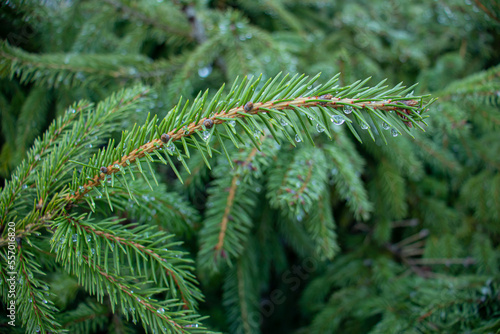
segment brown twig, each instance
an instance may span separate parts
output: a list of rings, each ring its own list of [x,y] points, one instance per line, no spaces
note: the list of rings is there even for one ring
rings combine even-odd
[[[227,199],[226,205],[223,217],[221,223],[221,229],[219,233],[218,243],[215,247],[215,250],[221,250],[224,244],[224,240],[228,222],[229,222],[229,215],[231,211],[236,193],[237,188],[237,182],[240,177],[240,173],[235,173],[235,175],[233,176]],[[248,165],[258,151],[254,147],[243,164],[243,166]]]
[[[491,18],[498,22],[500,22],[500,18],[496,17],[491,11],[478,0],[474,0],[475,4],[484,12]]]

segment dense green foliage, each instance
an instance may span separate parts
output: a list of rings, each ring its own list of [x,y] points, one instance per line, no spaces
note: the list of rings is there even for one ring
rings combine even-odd
[[[400,1],[216,0],[212,1],[122,0],[54,2],[2,1],[0,12],[0,176],[3,182],[0,198],[0,289],[2,305],[0,332],[132,333],[136,332],[323,333],[497,333],[500,329],[500,46],[500,6],[496,0]],[[8,221],[16,223],[17,327],[8,325]],[[418,85],[404,89],[400,82]]]

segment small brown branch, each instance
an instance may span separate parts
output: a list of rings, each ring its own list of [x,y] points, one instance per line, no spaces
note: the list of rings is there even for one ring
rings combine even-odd
[[[414,259],[408,260],[410,263],[418,265],[447,265],[458,264],[466,266],[468,266],[476,263],[476,260],[470,257],[466,257],[468,258],[424,258]]]
[[[300,195],[304,192],[307,187],[312,176],[313,164],[311,160],[307,161],[308,169],[307,175],[301,186],[298,190],[294,197],[297,199],[299,199]]]
[[[474,0],[475,4],[484,12],[491,18],[496,21],[499,22],[500,22],[500,18],[496,17],[487,7],[482,4],[480,0]]]
[[[416,218],[412,218],[412,219],[397,221],[392,222],[392,224],[391,224],[393,228],[400,227],[414,227],[418,225],[419,224],[419,220]]]
[[[424,229],[419,232],[407,238],[402,240],[394,245],[395,246],[399,248],[400,248],[406,245],[414,243],[419,240],[423,239],[429,235],[429,231],[426,229]]]
[[[221,223],[221,229],[219,233],[218,243],[215,247],[216,250],[221,250],[224,244],[224,240],[228,222],[229,222],[229,215],[231,211],[236,193],[237,187],[237,182],[240,177],[240,173],[235,173],[235,175],[233,176],[227,199],[225,210]],[[253,148],[249,155],[243,164],[243,166],[248,165],[253,158],[257,152],[257,148]]]
[[[239,178],[239,175],[234,175],[231,184],[229,193],[227,199],[227,201],[224,214],[221,223],[221,229],[219,233],[218,242],[216,246],[215,247],[216,251],[222,249],[224,242],[225,235],[229,218],[229,214],[231,210],[236,192],[237,186],[237,182]]]
[[[89,315],[80,317],[76,319],[72,319],[71,321],[64,324],[62,328],[66,328],[76,323],[79,323],[94,319],[101,316],[108,317],[112,314],[110,313],[105,312],[100,314],[96,313]]]

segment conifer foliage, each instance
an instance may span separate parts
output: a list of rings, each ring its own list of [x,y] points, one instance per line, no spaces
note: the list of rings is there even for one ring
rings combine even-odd
[[[108,1],[80,1],[56,5],[32,1],[5,1],[0,18],[8,28],[0,42],[1,175],[4,181],[0,194],[0,293],[3,305],[0,328],[19,333],[210,333],[214,332],[247,333],[274,332],[332,333],[342,331],[354,333],[496,331],[500,329],[499,284],[500,188],[498,148],[500,53],[493,47],[498,40],[500,7],[492,0],[434,5],[433,1],[395,5],[388,16],[385,1],[323,2],[267,0],[263,1]],[[13,299],[16,304],[15,328],[7,316]],[[422,83],[405,87],[400,81]],[[440,26],[448,25],[447,39]]]

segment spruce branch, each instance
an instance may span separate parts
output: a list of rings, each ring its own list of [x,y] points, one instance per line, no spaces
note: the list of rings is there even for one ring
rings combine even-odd
[[[318,86],[308,91],[308,87],[316,81],[318,76],[307,82],[307,76],[295,77],[288,81],[286,77],[278,84],[278,76],[266,83],[261,89],[256,89],[261,77],[253,81],[245,79],[238,85],[236,81],[231,91],[225,99],[221,98],[223,86],[206,107],[207,91],[201,98],[200,94],[191,104],[177,105],[161,123],[156,117],[135,130],[123,133],[122,140],[116,148],[112,145],[106,150],[101,150],[98,155],[87,164],[83,164],[82,178],[72,186],[74,193],[66,197],[67,202],[77,202],[93,189],[103,184],[105,180],[120,172],[124,174],[130,165],[135,163],[140,167],[140,159],[145,158],[147,163],[155,161],[150,154],[164,148],[167,152],[162,160],[176,171],[170,157],[175,155],[181,162],[190,155],[188,147],[193,147],[205,155],[204,151],[211,157],[212,150],[207,142],[200,144],[199,139],[204,137],[203,133],[209,137],[214,134],[230,138],[237,145],[237,141],[231,130],[226,130],[225,134],[218,130],[218,125],[223,125],[229,121],[237,121],[255,147],[259,146],[252,131],[262,131],[263,127],[255,122],[255,118],[260,118],[265,127],[276,137],[276,131],[286,132],[276,119],[284,118],[293,125],[293,130],[300,139],[299,123],[307,138],[312,139],[303,117],[307,116],[324,128],[331,128],[327,120],[339,118],[346,121],[351,131],[356,135],[358,134],[352,125],[353,121],[337,110],[343,108],[348,108],[356,122],[363,125],[374,136],[369,124],[360,112],[364,110],[392,126],[393,135],[400,133],[399,128],[409,133],[408,128],[412,125],[421,128],[418,122],[423,122],[423,117],[419,114],[427,108],[423,103],[423,96],[413,100],[393,94],[409,91],[400,85],[388,90],[380,84],[372,88],[362,87],[363,81],[344,88],[332,85],[336,82],[337,76],[323,87]],[[185,151],[182,155],[173,142],[180,142]],[[288,140],[295,145],[291,137],[287,136]],[[240,143],[246,143],[238,135]],[[334,97],[331,93],[337,93],[338,97]],[[86,180],[91,174],[91,181]],[[324,93],[317,96],[313,93]],[[208,159],[204,160],[209,167]]]
[[[256,253],[256,242],[250,242],[245,251],[225,277],[223,287],[223,303],[227,313],[227,322],[231,328],[231,332],[249,334],[254,333],[258,333],[258,322],[254,320],[256,312],[258,312],[258,300],[259,294],[258,283],[259,279],[257,271],[258,265]]]
[[[500,64],[487,70],[476,73],[460,80],[455,81],[440,91],[435,94],[444,101],[450,101],[454,102],[458,99],[464,100],[470,105],[474,105],[478,102],[491,106],[496,106],[500,105]]]
[[[102,303],[105,293],[109,296],[113,311],[117,305],[127,318],[132,317],[134,323],[138,317],[142,320],[144,327],[159,331],[168,329],[174,333],[189,332],[185,328],[198,328],[201,319],[192,310],[196,298],[201,298],[199,290],[193,285],[194,277],[187,273],[189,260],[178,257],[180,253],[162,247],[172,247],[176,244],[167,242],[172,236],[160,231],[155,232],[149,227],[136,227],[130,231],[125,230],[125,226],[118,225],[112,220],[104,220],[96,223],[82,216],[60,216],[53,224],[55,232],[51,240],[52,248],[57,255],[57,261],[61,263],[68,272],[77,276],[80,283]],[[156,294],[169,291],[171,298],[167,297],[163,303],[151,298]],[[128,260],[128,268],[119,268]],[[137,237],[145,234],[145,230],[148,235],[147,239]],[[154,288],[148,287],[152,283],[159,284]],[[178,292],[180,296],[180,303],[176,297]],[[161,245],[161,250],[154,245]],[[163,278],[160,283],[157,277]],[[123,272],[130,272],[129,276]]]
[[[201,298],[199,290],[195,285],[194,279],[186,273],[185,269],[190,269],[188,265],[190,261],[181,258],[182,254],[169,249],[176,245],[168,240],[173,237],[162,231],[156,231],[150,228],[146,229],[142,226],[133,228],[129,231],[123,226],[112,220],[103,220],[98,223],[83,218],[86,216],[63,216],[59,222],[55,223],[52,227],[57,230],[52,240],[55,245],[59,261],[67,261],[71,254],[63,254],[63,248],[59,246],[58,241],[71,243],[60,236],[65,235],[71,235],[73,243],[80,254],[89,253],[103,254],[105,263],[112,255],[116,271],[120,275],[120,267],[118,263],[124,262],[126,253],[129,267],[133,274],[136,267],[138,275],[148,280],[153,279],[159,286],[167,286],[173,298],[180,296],[185,308],[193,308]],[[94,242],[90,248],[92,238]],[[182,271],[177,268],[183,267]],[[132,258],[130,254],[136,255]],[[135,262],[131,261],[135,257]]]
[[[213,172],[215,179],[209,186],[208,192],[207,209],[200,234],[200,249],[198,257],[201,268],[207,270],[210,274],[220,269],[222,262],[231,265],[244,251],[252,226],[252,217],[258,200],[258,193],[262,186],[259,179],[266,167],[267,160],[276,154],[277,150],[275,143],[269,138],[261,136],[261,151],[251,146],[241,148],[236,152],[232,150],[227,153],[233,158],[234,169],[223,157],[219,157],[219,162]]]
[[[54,306],[51,300],[44,296],[49,287],[41,280],[38,277],[44,274],[41,267],[37,262],[33,253],[27,249],[28,245],[23,245],[18,240],[17,253],[18,256],[17,261],[19,276],[18,282],[19,286],[17,294],[18,300],[18,309],[21,316],[22,322],[28,332],[38,332],[45,333],[59,330],[61,326],[55,319],[54,313],[58,310]]]
[[[193,33],[189,33],[188,24],[187,20],[182,20],[182,15],[179,15],[180,10],[176,8],[175,3],[170,3],[166,2],[161,4],[156,4],[152,6],[147,3],[136,2],[134,3],[128,3],[118,0],[104,0],[104,3],[114,8],[118,11],[123,13],[125,17],[130,17],[134,20],[140,21],[155,28],[163,31],[169,35],[174,35],[182,38],[182,40],[189,42],[193,40]],[[168,21],[160,14],[168,14]]]
[[[47,226],[47,222],[58,215],[68,204],[58,193],[65,194],[66,183],[70,182],[72,170],[67,168],[70,157],[77,158],[91,152],[92,148],[103,143],[103,137],[109,136],[109,131],[115,127],[122,117],[134,111],[139,106],[143,107],[149,103],[148,95],[151,89],[141,86],[137,86],[119,92],[97,105],[94,109],[92,104],[84,101],[70,107],[65,114],[53,122],[42,138],[36,141],[32,149],[28,152],[28,156],[17,169],[0,194],[0,215],[2,229],[7,221],[16,221],[16,228],[20,236],[38,230],[42,226]],[[32,209],[21,218],[17,217],[19,210],[25,206]],[[1,237],[0,244],[6,245],[6,237]]]
[[[111,83],[121,83],[143,81],[155,82],[162,81],[172,75],[175,66],[170,62],[162,60],[154,62],[143,56],[128,56],[112,54],[46,54],[40,55],[29,53],[19,48],[11,46],[7,41],[0,41],[0,77],[7,78],[19,77],[21,83],[35,83],[40,86],[47,87],[58,87],[62,86],[71,87],[84,85],[98,87]]]
[[[372,204],[368,199],[368,195],[360,175],[357,171],[362,170],[364,166],[364,161],[362,157],[358,155],[352,144],[345,135],[344,133],[340,132],[331,143],[327,143],[324,147],[325,153],[329,161],[333,161],[335,167],[329,171],[329,175],[335,186],[334,191],[344,200],[356,219],[367,220],[373,210]]]
[[[330,198],[328,192],[324,191],[320,196],[315,206],[309,212],[304,224],[308,233],[314,241],[316,255],[320,258],[332,260],[339,250],[339,246],[337,242],[337,236],[335,230],[335,221],[334,221],[330,206]]]
[[[77,308],[66,313],[61,317],[60,321],[64,329],[66,329],[72,332],[85,332],[83,333],[95,332],[101,329],[106,325],[108,317],[111,315],[104,305],[90,301],[86,301],[88,302],[79,304]]]
[[[53,146],[61,135],[65,131],[81,112],[90,110],[93,104],[83,101],[70,107],[73,112],[66,113],[54,121],[46,132],[41,140],[36,140],[26,159],[20,165],[14,175],[11,182],[8,182],[5,189],[0,196],[0,226],[5,226],[6,219],[9,217],[9,210],[20,194],[23,189],[27,189],[26,181],[31,173],[39,163],[49,148]]]
[[[327,178],[327,166],[325,156],[322,150],[318,148],[306,146],[298,150],[291,161],[287,159],[280,161],[275,166],[269,177],[267,198],[269,198],[271,205],[276,208],[280,208],[284,214],[302,220],[309,211],[312,206],[319,200],[320,196],[324,191]]]

